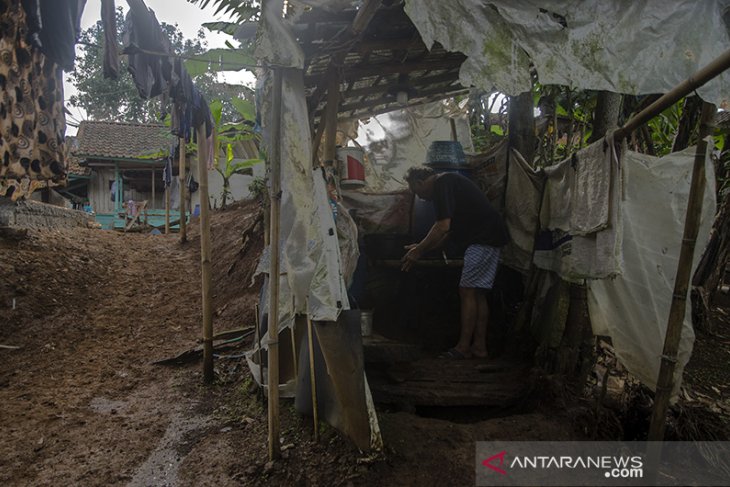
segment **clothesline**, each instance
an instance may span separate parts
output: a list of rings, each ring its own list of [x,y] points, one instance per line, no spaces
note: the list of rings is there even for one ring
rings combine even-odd
[[[135,54],[139,53],[144,54],[162,57],[166,57],[176,59],[197,61],[201,62],[205,62],[207,61],[194,56],[181,55],[145,49],[135,46]],[[220,60],[222,61],[209,61],[207,62],[223,66],[228,66],[242,68],[256,68],[279,67],[285,67],[287,66],[272,64],[265,65],[259,64],[236,63]],[[78,42],[78,44],[90,47],[103,48],[103,46],[95,43],[82,42]]]

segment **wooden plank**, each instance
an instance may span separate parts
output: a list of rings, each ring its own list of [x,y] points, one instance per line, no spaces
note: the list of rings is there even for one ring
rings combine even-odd
[[[393,101],[387,103],[382,106],[378,106],[358,109],[353,111],[354,115],[349,118],[370,117],[400,109],[405,108]],[[467,88],[463,88],[457,91],[452,91],[426,98],[420,99],[414,102],[408,104],[408,107],[413,107],[417,106],[462,94],[466,94],[469,90]],[[359,111],[363,113],[356,113]]]
[[[363,5],[359,8],[350,28],[350,30],[353,36],[357,36],[364,32],[382,3],[382,0],[366,0]]]
[[[396,366],[386,371],[385,376],[376,373],[368,374],[373,395],[377,401],[387,403],[404,403],[419,406],[496,406],[503,407],[515,404],[522,400],[530,390],[532,382],[531,368],[527,364],[501,361],[489,362],[478,359],[456,361],[430,358],[415,361],[409,364]]]
[[[458,81],[459,77],[458,71],[453,70],[445,73],[432,76],[424,77],[411,81],[411,87],[417,90],[422,89],[434,84],[440,84],[450,82],[452,83]],[[385,94],[396,85],[394,84],[381,84],[362,88],[353,89],[343,93],[343,98],[353,98],[365,96],[370,96],[381,93]]]
[[[338,70],[335,66],[331,66],[328,74],[327,85],[327,103],[324,120],[325,125],[324,134],[324,149],[323,158],[325,164],[334,164],[336,145],[337,116],[340,96],[339,89],[340,82]]]
[[[359,67],[350,69],[344,68],[343,71],[342,81],[358,80],[364,78],[393,74],[409,73],[415,71],[423,71],[428,70],[432,71],[447,70],[452,70],[461,66],[466,57],[462,55],[449,54],[447,57],[436,59],[438,60],[424,60],[415,62],[397,63],[384,63],[380,64],[374,63],[366,67]],[[327,74],[317,74],[305,77],[305,86],[314,86],[327,81]]]

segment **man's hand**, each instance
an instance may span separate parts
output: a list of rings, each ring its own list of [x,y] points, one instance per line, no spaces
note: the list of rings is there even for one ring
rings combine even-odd
[[[407,273],[420,258],[422,254],[418,247],[418,244],[411,244],[404,247],[407,252],[401,260],[402,265],[401,270]]]

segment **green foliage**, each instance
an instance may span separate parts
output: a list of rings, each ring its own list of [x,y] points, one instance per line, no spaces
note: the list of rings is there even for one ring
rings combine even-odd
[[[257,20],[260,13],[261,3],[259,0],[186,0],[190,3],[198,5],[201,8],[205,8],[209,5],[216,6],[215,15],[223,14],[234,19],[237,23],[248,21]]]
[[[261,158],[255,158],[243,160],[236,160],[234,156],[234,148],[235,144],[243,141],[252,140],[258,137],[253,131],[253,122],[255,118],[255,109],[252,103],[242,98],[233,98],[232,103],[242,121],[231,123],[221,123],[221,116],[222,104],[217,99],[210,103],[211,111],[216,124],[216,130],[218,134],[215,149],[215,168],[223,180],[223,185],[221,197],[221,207],[225,208],[231,194],[230,181],[234,175],[252,175],[252,168],[265,161]],[[221,163],[218,156],[224,147],[226,155],[225,162]]]
[[[118,79],[104,79],[102,66],[104,38],[102,24],[100,20],[94,25],[83,31],[80,37],[80,52],[73,70],[68,73],[68,79],[79,92],[68,99],[70,104],[86,111],[88,118],[95,120],[149,123],[159,121],[166,110],[160,97],[150,100],[142,100],[127,69],[126,56],[120,57],[120,70]],[[170,40],[173,53],[182,56],[200,56],[206,54],[207,46],[202,28],[195,39],[185,39],[177,26],[164,23],[160,26]],[[230,104],[230,96],[228,87],[217,82],[214,73],[206,71],[194,77],[194,82],[208,100],[217,99],[223,100],[225,118],[232,120],[234,111]],[[117,35],[118,45],[122,46],[122,31],[125,23],[121,8],[117,12],[117,24],[120,30]]]
[[[220,48],[209,50],[203,53],[193,56],[185,60],[185,66],[188,72],[192,76],[199,76],[208,73],[212,73],[224,71],[239,71],[243,69],[253,70],[256,61],[249,49],[235,48],[231,49]]]
[[[479,92],[475,90],[469,96],[469,106],[470,124],[472,135],[472,140],[476,151],[481,152],[485,151],[500,141],[505,137],[507,128],[505,123],[507,111],[506,97],[501,98],[502,102],[498,107],[498,113],[492,113],[500,99],[497,93],[493,93]]]
[[[681,118],[684,104],[684,99],[682,99],[665,110],[660,114],[649,121],[647,124],[650,129],[651,136],[655,152],[657,156],[663,156],[671,152],[673,144]]]

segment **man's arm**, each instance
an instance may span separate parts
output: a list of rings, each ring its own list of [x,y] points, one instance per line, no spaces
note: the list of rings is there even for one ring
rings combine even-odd
[[[401,271],[409,271],[415,262],[419,260],[421,256],[434,249],[440,247],[448,236],[451,219],[447,218],[435,222],[427,235],[423,240],[414,246],[412,246],[401,260],[402,264]]]

